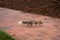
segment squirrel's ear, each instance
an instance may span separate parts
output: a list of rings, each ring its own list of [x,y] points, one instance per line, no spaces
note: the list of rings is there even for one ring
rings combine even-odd
[[[41,24],[43,24],[43,22],[41,21],[38,22]]]

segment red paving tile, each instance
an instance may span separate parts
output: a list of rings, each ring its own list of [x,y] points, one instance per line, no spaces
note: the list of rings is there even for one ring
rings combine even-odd
[[[7,32],[8,34],[12,35],[15,39],[16,40],[60,40],[60,19],[48,17],[48,16],[37,15],[35,14],[26,13],[19,11],[8,9],[4,8],[0,8],[0,26],[2,29],[3,30]],[[38,26],[34,25],[32,26],[22,25],[24,24],[20,25],[16,24],[21,20],[36,20],[39,21],[40,20],[44,23],[41,25],[36,25]],[[3,28],[8,27],[5,29]],[[2,9],[3,9],[3,10],[2,11]],[[11,29],[8,29],[9,28]]]

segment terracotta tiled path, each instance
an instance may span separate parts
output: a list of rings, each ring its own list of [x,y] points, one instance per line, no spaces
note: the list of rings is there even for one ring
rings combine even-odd
[[[24,13],[20,11],[13,10],[4,8],[0,8],[0,29],[5,31],[9,34],[13,36],[15,39],[16,40],[60,40],[60,19],[48,17],[46,16],[38,15],[26,13]],[[41,25],[36,25],[38,26],[35,25],[31,27],[32,26],[22,25],[24,24],[20,25],[16,24],[21,20],[38,20],[36,21],[40,20],[44,23]]]

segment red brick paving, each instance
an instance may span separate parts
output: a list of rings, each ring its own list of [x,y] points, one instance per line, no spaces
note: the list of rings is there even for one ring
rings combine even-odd
[[[13,36],[15,39],[16,40],[54,40],[54,37],[55,39],[60,40],[59,38],[60,38],[60,37],[59,37],[55,38],[56,36],[60,36],[60,19],[48,17],[48,16],[37,15],[35,14],[25,13],[18,11],[4,8],[0,8],[0,27],[1,27],[5,26],[6,28],[6,26],[12,28],[10,29],[6,30],[8,29],[4,30],[5,31],[9,34]],[[39,26],[38,24],[38,26],[34,26],[30,27],[26,25],[18,25],[17,23],[21,20],[33,20],[31,19],[36,20],[38,20],[36,21],[40,20],[44,23],[43,24]],[[3,9],[3,10],[2,11],[2,9]],[[46,18],[46,19],[45,20],[45,18]],[[3,29],[2,28],[2,30],[3,30]]]

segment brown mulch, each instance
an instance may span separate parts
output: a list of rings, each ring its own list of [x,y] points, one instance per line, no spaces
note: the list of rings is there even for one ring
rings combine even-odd
[[[0,0],[0,7],[4,7],[12,9],[18,10],[30,13],[38,14],[47,15],[48,16],[60,18],[60,1],[58,0]]]

